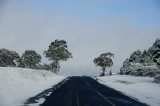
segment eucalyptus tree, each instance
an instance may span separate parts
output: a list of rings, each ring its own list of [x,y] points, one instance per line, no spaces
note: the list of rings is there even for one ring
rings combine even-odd
[[[103,53],[98,57],[93,60],[94,64],[97,66],[101,67],[102,73],[102,74],[100,75],[105,76],[105,72],[107,67],[109,68],[110,67],[113,65],[113,60],[112,59],[114,56],[114,54],[110,52],[106,53]]]
[[[65,40],[57,40],[59,39],[55,40],[54,42],[50,43],[48,50],[44,52],[45,56],[48,58],[52,61],[51,65],[52,67],[52,71],[56,73],[59,71],[60,67],[59,62],[62,61],[66,61],[70,58],[72,58],[72,54],[69,52],[67,46],[68,48],[67,43]]]
[[[23,54],[21,58],[21,62],[24,64],[24,67],[32,68],[36,68],[36,67],[41,61],[41,56],[33,50],[26,50]]]
[[[3,48],[1,49],[0,50],[0,66],[17,66],[19,57],[18,53],[15,51],[10,50]]]

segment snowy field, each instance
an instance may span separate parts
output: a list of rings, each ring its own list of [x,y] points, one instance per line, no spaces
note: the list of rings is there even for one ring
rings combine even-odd
[[[49,88],[63,80],[66,77],[59,76],[54,74],[54,73],[42,70],[36,70],[20,68],[14,68],[0,67],[0,106],[21,106],[25,100],[26,100],[30,97],[32,97],[36,95],[46,89]]]
[[[125,94],[131,97],[138,99],[138,100],[151,106],[160,106],[160,84],[154,83],[153,84],[154,79],[147,77],[139,77],[123,75],[114,75],[112,76],[98,77],[98,81],[103,84],[108,86],[116,90],[120,91]]]

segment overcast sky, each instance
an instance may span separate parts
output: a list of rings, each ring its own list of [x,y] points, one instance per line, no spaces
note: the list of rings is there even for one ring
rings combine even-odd
[[[112,68],[112,72],[118,72],[124,61],[134,51],[138,49],[142,50],[149,48],[157,38],[160,38],[160,4],[159,0],[0,0],[0,48],[5,48],[17,51],[20,55],[27,49],[32,49],[43,55],[43,51],[47,50],[49,44],[56,39],[63,39],[67,41],[69,50],[73,53],[73,58],[66,62],[61,62],[61,74],[74,75],[99,75],[101,69],[93,64],[93,59],[99,55],[104,52],[111,52],[115,54],[114,62],[114,66]],[[43,62],[46,62],[48,60],[43,58]]]

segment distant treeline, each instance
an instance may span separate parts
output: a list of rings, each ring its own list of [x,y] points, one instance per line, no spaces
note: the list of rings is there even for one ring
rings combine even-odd
[[[50,65],[46,64],[40,64],[41,60],[41,56],[33,50],[26,50],[22,55],[21,57],[16,51],[9,50],[4,48],[3,48],[1,49],[0,50],[0,66],[7,67],[18,67],[25,68],[40,69],[45,69],[50,70],[50,68],[51,70]]]
[[[51,70],[55,72],[58,72],[60,67],[59,62],[60,61],[66,61],[67,59],[72,57],[71,53],[67,50],[67,46],[66,43],[68,43],[64,40],[55,40],[54,42],[50,43],[49,47],[47,51],[44,51],[44,54],[47,59],[48,57],[50,61],[51,59],[51,63],[49,64],[41,64],[41,55],[39,54],[34,50],[28,50],[24,51],[24,52],[21,56],[15,51],[9,50],[4,48],[0,49],[0,66],[7,67],[16,67],[27,68],[38,69]]]

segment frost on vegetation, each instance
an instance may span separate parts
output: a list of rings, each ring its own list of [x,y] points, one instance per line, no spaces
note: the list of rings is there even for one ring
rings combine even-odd
[[[155,81],[155,82],[159,82],[159,79],[158,81],[160,74],[160,39],[157,39],[153,45],[147,50],[145,50],[142,52],[139,50],[133,52],[129,58],[125,60],[121,69],[120,72],[121,75],[128,75],[141,76],[145,76],[154,77]]]
[[[160,83],[160,74],[159,74],[154,77],[156,83]]]

